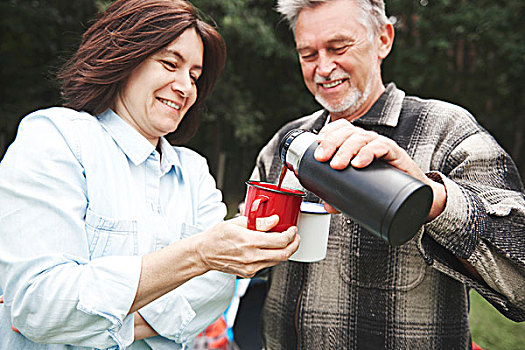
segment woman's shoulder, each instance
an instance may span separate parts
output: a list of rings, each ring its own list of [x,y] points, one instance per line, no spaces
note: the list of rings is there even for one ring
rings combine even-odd
[[[49,108],[37,110],[25,116],[21,121],[19,125],[16,139],[20,144],[38,145],[41,147],[59,147],[65,143],[73,150],[78,150],[82,139],[88,139],[93,137],[102,131],[97,118],[86,112],[77,111],[69,108],[61,107],[51,107]]]
[[[25,116],[21,121],[19,127],[19,131],[26,129],[50,128],[57,129],[61,134],[72,132],[76,129],[84,133],[88,131],[92,128],[100,128],[97,118],[87,112],[79,111],[64,107],[51,107],[49,108],[36,110]]]
[[[50,108],[40,109],[32,112],[23,118],[23,121],[28,120],[42,119],[46,119],[52,122],[57,124],[68,123],[74,121],[96,122],[96,118],[92,115],[84,111],[78,111],[70,108],[64,107],[48,107]]]

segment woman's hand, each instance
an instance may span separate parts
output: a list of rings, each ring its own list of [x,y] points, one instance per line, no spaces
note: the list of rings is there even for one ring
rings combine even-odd
[[[245,278],[252,277],[261,269],[275,265],[282,261],[287,260],[299,247],[299,238],[296,227],[292,227],[283,232],[269,232],[278,222],[280,218],[276,215],[264,218],[258,218],[256,223],[258,231],[247,230],[247,217],[241,216],[218,224],[199,235],[198,244],[195,245],[196,253],[207,268],[237,275]]]
[[[443,211],[446,203],[446,191],[443,185],[428,178],[405,150],[392,140],[375,132],[366,130],[355,126],[345,119],[339,119],[323,127],[319,134],[319,145],[314,154],[316,160],[323,162],[330,160],[330,166],[339,171],[350,165],[356,168],[363,168],[369,165],[374,159],[379,158],[385,161],[400,170],[430,186],[433,191],[434,200],[427,221],[431,221]],[[325,204],[326,209],[332,213],[337,212],[333,207]]]

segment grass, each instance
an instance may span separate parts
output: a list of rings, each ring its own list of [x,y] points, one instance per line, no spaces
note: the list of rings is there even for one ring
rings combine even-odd
[[[471,290],[470,297],[471,305],[469,317],[473,341],[485,350],[521,350],[525,349],[525,322],[517,323],[506,318],[502,315],[491,305],[477,293]]]

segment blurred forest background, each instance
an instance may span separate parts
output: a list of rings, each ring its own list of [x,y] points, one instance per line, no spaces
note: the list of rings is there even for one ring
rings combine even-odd
[[[525,102],[523,87],[525,77],[524,0],[491,1],[487,0],[387,0],[387,13],[395,24],[396,36],[393,51],[383,64],[384,82],[393,81],[409,94],[446,100],[467,108],[513,157],[524,176],[525,172]],[[245,188],[244,182],[249,178],[257,152],[278,128],[288,121],[320,109],[303,85],[291,31],[274,10],[275,0],[193,0],[194,4],[216,23],[227,43],[228,53],[227,66],[203,112],[201,128],[189,145],[206,156],[228,203],[237,203],[243,199]],[[36,109],[61,103],[54,76],[57,70],[78,46],[81,35],[92,22],[94,15],[107,7],[110,0],[0,0],[0,160],[15,135],[19,120],[26,114]]]
[[[409,94],[449,101],[467,108],[513,157],[524,177],[525,173],[525,101],[523,90],[525,75],[524,0],[387,0],[387,13],[395,24],[396,36],[393,51],[383,64],[384,82],[393,81]],[[258,151],[284,122],[320,109],[303,85],[291,31],[274,10],[275,0],[192,0],[215,23],[227,42],[228,52],[227,66],[202,114],[201,128],[189,146],[205,155],[229,206],[230,214],[236,210],[236,204],[244,198],[245,182],[249,177]],[[90,24],[94,15],[108,7],[109,0],[0,0],[0,160],[15,136],[19,120],[30,111],[62,103],[54,76],[58,69],[76,49],[82,34]],[[477,325],[473,331],[475,340],[487,335],[497,337],[484,342],[491,348],[513,348],[524,340],[525,326],[503,319],[495,312],[487,311],[476,316],[477,322],[488,321],[486,328]],[[501,329],[509,329],[516,334],[514,338]],[[490,310],[481,306],[476,310]]]

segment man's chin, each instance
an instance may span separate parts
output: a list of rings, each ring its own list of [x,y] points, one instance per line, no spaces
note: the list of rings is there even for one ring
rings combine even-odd
[[[317,102],[325,109],[329,112],[332,113],[342,113],[342,112],[355,110],[355,105],[350,104],[346,103],[347,104],[339,103],[328,103],[325,100],[316,98]]]
[[[339,100],[336,101],[332,100],[329,101],[318,95],[314,97],[320,105],[331,113],[350,115],[357,111],[363,104],[363,94],[359,92],[355,91],[354,92],[345,96]]]

